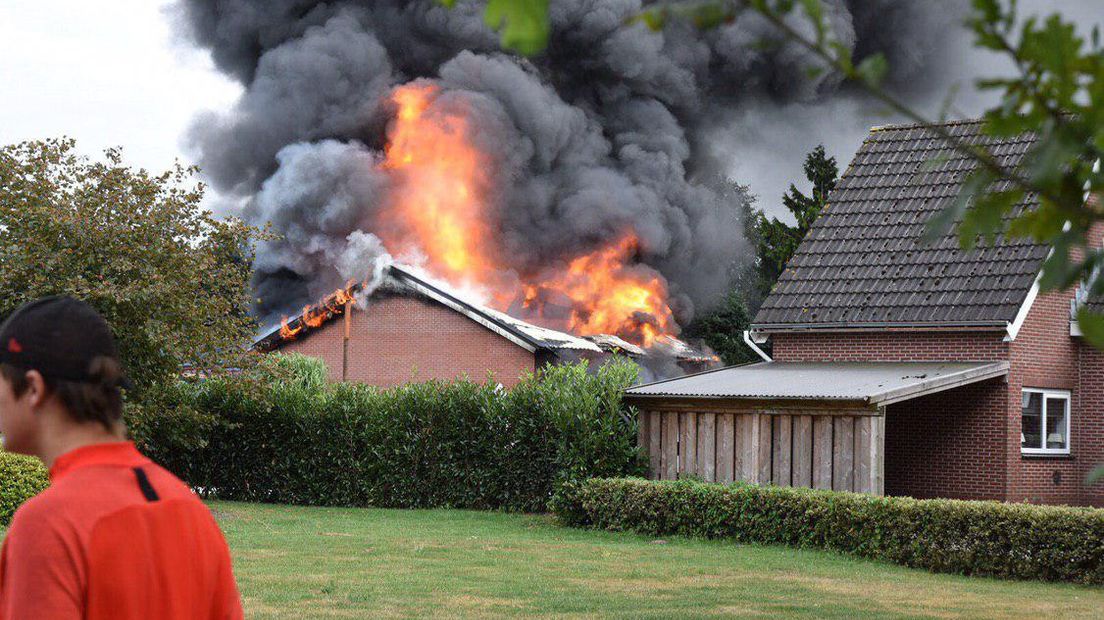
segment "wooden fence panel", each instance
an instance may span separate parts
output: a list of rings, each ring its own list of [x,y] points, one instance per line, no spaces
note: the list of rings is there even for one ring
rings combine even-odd
[[[792,416],[786,415],[773,415],[773,456],[772,479],[773,484],[777,486],[791,486],[792,427]]]
[[[796,414],[771,410],[758,413],[674,412],[641,412],[639,422],[638,441],[649,457],[649,475],[655,479],[672,480],[692,475],[707,481],[727,483],[736,480],[783,486],[796,486],[884,494],[884,445],[885,417],[865,415]]]
[[[737,451],[737,467],[739,479],[745,481],[754,483],[758,482],[759,460],[759,414],[741,414],[736,416],[737,422],[737,443],[739,447]]]
[[[854,418],[841,416],[833,418],[834,426],[833,459],[833,490],[842,491],[854,491],[854,462],[855,456],[854,443]]]
[[[696,469],[705,482],[716,482],[716,414],[712,413],[699,413],[697,440],[697,461],[698,465]]]
[[[698,413],[681,413],[680,418],[679,455],[679,477],[690,475],[700,475],[697,467],[697,423]]]
[[[816,416],[813,422],[813,488],[820,489],[832,489],[833,438],[833,423],[832,418],[825,416]]]
[[[873,438],[873,416],[855,420],[855,431],[854,490],[858,492],[871,493],[873,489],[872,467],[870,458],[872,454],[871,447]]]
[[[662,413],[663,420],[662,455],[662,480],[676,480],[678,473],[678,453],[679,413],[671,412]]]
[[[650,450],[649,454],[650,472],[650,477],[654,479],[660,479],[662,472],[661,457],[663,448],[662,443],[663,414],[659,412],[650,412],[648,415],[648,429],[650,438],[649,442]]]
[[[656,453],[656,448],[651,445],[651,435],[649,431],[650,421],[653,415],[648,412],[640,412],[638,419],[638,444],[649,456],[650,462],[652,455]],[[649,463],[649,478],[653,477],[652,473],[656,469]]]
[[[796,487],[812,487],[812,463],[813,457],[812,416],[804,416],[795,416],[793,420],[792,441],[793,458],[792,463],[792,484]]]
[[[772,447],[773,443],[772,422],[772,416],[764,414],[758,415],[760,432],[758,447],[759,457],[759,468],[756,480],[759,484],[768,484],[772,478],[771,474],[772,470]]]
[[[735,440],[734,415],[730,413],[716,415],[717,426],[716,455],[716,471],[717,481],[723,483],[730,483],[734,481],[734,470],[736,445]]]

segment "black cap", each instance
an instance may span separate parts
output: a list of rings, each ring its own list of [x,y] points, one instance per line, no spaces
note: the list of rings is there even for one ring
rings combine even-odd
[[[79,382],[95,381],[90,372],[93,361],[99,357],[107,357],[119,361],[119,355],[110,327],[100,314],[85,302],[66,296],[50,296],[24,304],[11,314],[0,327],[0,361],[20,368],[38,370],[44,377]],[[122,379],[118,385],[129,388],[129,381]]]

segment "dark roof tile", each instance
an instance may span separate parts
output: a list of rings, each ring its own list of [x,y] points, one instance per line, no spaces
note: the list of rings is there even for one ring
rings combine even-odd
[[[972,160],[955,152],[930,130],[919,126],[891,126],[873,129],[831,195],[829,201],[756,316],[752,327],[814,326],[821,324],[858,323],[898,324],[918,322],[940,324],[983,323],[999,324],[1012,321],[1046,256],[1046,247],[1028,240],[998,238],[993,245],[964,252],[953,234],[926,245],[921,240],[927,219],[953,203],[972,167]],[[950,132],[970,143],[989,146],[995,157],[1005,165],[1018,165],[1035,140],[1034,134],[1001,140],[982,135],[978,121],[958,121],[946,124]],[[1029,197],[1019,208],[1030,208],[1036,203]]]

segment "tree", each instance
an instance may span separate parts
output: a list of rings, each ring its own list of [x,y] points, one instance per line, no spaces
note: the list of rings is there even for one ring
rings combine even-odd
[[[752,318],[741,291],[735,288],[728,292],[719,306],[710,312],[694,320],[683,332],[683,336],[690,338],[701,338],[727,366],[760,360],[759,356],[750,349],[743,340],[743,333],[749,326]]]
[[[73,139],[24,142],[0,148],[0,315],[5,316],[24,302],[51,294],[68,294],[87,301],[106,317],[118,342],[126,370],[140,390],[178,375],[184,363],[208,370],[224,363],[237,363],[256,327],[246,311],[251,303],[249,283],[254,243],[261,233],[235,219],[219,220],[200,207],[204,186],[191,180],[197,170],[178,165],[158,176],[125,166],[120,150],[107,150],[103,162],[77,155]]]
[[[807,179],[813,184],[812,192],[808,197],[791,184],[788,191],[783,197],[783,203],[795,218],[795,225],[790,225],[775,218],[769,218],[760,210],[756,215],[757,240],[757,257],[760,294],[766,296],[777,281],[802,240],[826,203],[830,192],[838,181],[838,168],[835,158],[827,156],[823,145],[819,145],[806,156],[803,168]]]
[[[697,313],[692,322],[686,326],[681,335],[690,339],[703,341],[710,348],[728,365],[743,363],[760,359],[743,341],[742,334],[749,327],[752,315],[761,301],[758,291],[758,272],[757,261],[738,260],[728,267],[729,290],[716,306]],[[757,216],[759,212],[755,207],[755,196],[750,194],[747,186],[741,185],[722,175],[715,175],[704,179],[703,183],[713,189],[725,203],[731,205],[734,210],[732,224],[741,226],[749,248],[758,247]]]

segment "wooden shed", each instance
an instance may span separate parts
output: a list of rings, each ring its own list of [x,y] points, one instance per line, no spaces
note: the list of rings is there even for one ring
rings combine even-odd
[[[651,478],[669,480],[692,475],[710,482],[747,481],[757,483],[884,494],[886,406],[1008,375],[1008,362],[857,362],[853,363],[767,362],[726,368],[635,387],[626,392],[626,400],[640,411],[639,442],[649,455]]]

